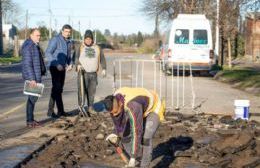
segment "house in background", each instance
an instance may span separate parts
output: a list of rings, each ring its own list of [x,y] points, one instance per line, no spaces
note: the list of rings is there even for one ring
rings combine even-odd
[[[251,13],[246,16],[245,27],[245,55],[251,57],[253,61],[260,61],[260,12],[255,12],[257,13]]]
[[[13,50],[14,48],[15,36],[16,38],[17,33],[17,29],[14,25],[10,24],[3,24],[3,39],[4,49],[5,53],[7,51]]]

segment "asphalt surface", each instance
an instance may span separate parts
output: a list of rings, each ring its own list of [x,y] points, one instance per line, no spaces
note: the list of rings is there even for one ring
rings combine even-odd
[[[124,54],[124,56],[111,56],[114,54],[107,54],[107,75],[105,78],[99,77],[99,82],[96,95],[96,101],[110,94],[112,94],[115,87],[126,86],[137,87],[144,87],[150,89],[154,89],[166,100],[168,112],[174,111],[178,108],[180,112],[187,112],[194,113],[198,112],[223,114],[234,114],[234,100],[239,99],[246,99],[250,100],[250,112],[252,115],[251,119],[260,120],[260,110],[259,97],[254,96],[233,88],[229,85],[218,82],[210,77],[192,77],[187,76],[179,78],[179,88],[178,85],[178,77],[170,75],[166,76],[159,69],[159,64],[157,63],[151,62],[151,55],[135,55],[135,56]],[[21,64],[14,64],[16,65],[4,66],[0,66],[0,135],[24,128],[25,126],[25,104],[27,97],[22,93],[23,87],[23,81],[21,75]],[[76,81],[77,75],[74,69],[73,71],[67,73],[63,96],[63,99],[66,113],[77,110],[77,85]],[[47,76],[43,78],[43,82],[45,85],[45,90],[43,96],[37,101],[35,112],[35,119],[41,121],[49,118],[46,116],[51,87],[50,73]],[[121,74],[120,71],[119,60],[123,60],[121,63]],[[115,67],[115,71],[114,71],[113,61],[116,60]],[[192,106],[194,106],[196,110],[192,110]],[[116,77],[115,84],[114,81],[114,75]],[[194,99],[194,105],[192,103]]]

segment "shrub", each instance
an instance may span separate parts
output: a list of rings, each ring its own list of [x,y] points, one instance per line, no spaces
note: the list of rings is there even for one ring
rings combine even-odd
[[[154,53],[158,48],[158,40],[156,39],[146,39],[142,44],[140,48],[139,47],[139,52],[142,53]]]

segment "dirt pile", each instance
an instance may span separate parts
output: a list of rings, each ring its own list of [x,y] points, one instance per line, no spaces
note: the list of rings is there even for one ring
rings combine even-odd
[[[109,116],[93,116],[91,119],[87,118],[81,118],[75,125],[68,120],[56,123],[51,127],[66,129],[68,133],[58,135],[51,145],[49,146],[43,151],[35,156],[25,167],[79,167],[79,162],[86,162],[92,160],[98,162],[102,162],[102,160],[106,158],[107,155],[114,155],[114,150],[110,145],[106,143],[104,139],[107,135],[113,131],[113,126]]]
[[[172,130],[174,137],[169,136],[164,148],[163,158],[168,158],[168,164],[162,157],[153,167],[177,167],[181,168],[188,167],[226,167],[255,167],[260,164],[260,156],[259,149],[260,151],[259,141],[259,123],[253,121],[249,122],[241,120],[234,120],[228,116],[220,118],[216,116],[205,116],[207,115],[191,116],[185,118],[181,115],[173,118],[173,122],[180,121],[172,125],[168,123],[159,129],[166,129],[170,126]]]
[[[259,138],[260,132],[260,127],[259,123],[253,121],[233,120],[230,116],[222,117],[206,115],[185,115],[173,113],[168,113],[167,117],[167,121],[160,126],[154,138],[153,144],[154,146],[152,167],[177,167],[181,168],[190,167],[196,168],[211,167],[255,167],[260,166],[260,142]],[[108,114],[94,116],[90,119],[81,119],[76,123],[70,123],[69,119],[61,123],[54,124],[53,127],[57,127],[68,130],[66,134],[59,135],[45,150],[35,155],[33,159],[23,167],[31,168],[36,167],[79,167],[85,163],[91,162],[100,163],[114,167],[122,167],[124,164],[116,153],[114,148],[104,141],[107,135],[113,132],[113,124]]]

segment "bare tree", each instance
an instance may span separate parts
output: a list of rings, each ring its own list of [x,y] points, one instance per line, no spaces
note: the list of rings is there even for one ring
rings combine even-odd
[[[215,0],[143,0],[143,4],[140,10],[149,16],[155,17],[158,14],[161,19],[167,22],[167,21],[171,20],[177,16],[177,14],[182,13],[191,14],[200,13],[209,14],[213,17],[212,11],[216,11],[213,9],[217,6]]]
[[[0,0],[0,55],[4,54],[3,53],[3,33],[2,22],[4,19],[5,23],[11,23],[15,22],[15,18],[17,17],[18,8],[17,4],[16,4],[11,0]]]
[[[19,18],[18,18],[20,10],[20,9],[19,5],[15,3],[11,0],[1,0],[2,2],[2,12],[3,16],[2,16],[5,23],[9,24],[12,23],[17,23],[19,22]]]

